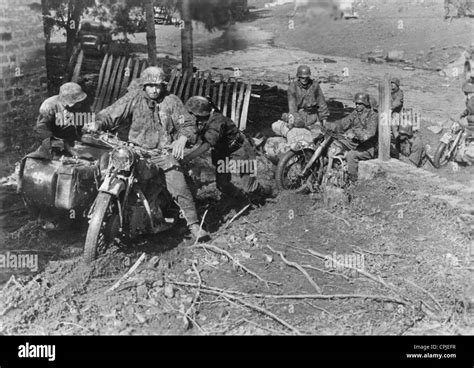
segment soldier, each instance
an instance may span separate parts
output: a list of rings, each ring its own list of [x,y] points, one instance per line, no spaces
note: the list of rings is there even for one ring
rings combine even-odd
[[[201,145],[191,152],[187,154],[183,161],[187,163],[191,160],[201,155],[212,148],[211,155],[213,164],[216,168],[216,183],[217,187],[221,192],[231,196],[235,196],[241,194],[248,194],[252,197],[259,197],[267,195],[271,195],[271,188],[265,186],[258,182],[257,177],[257,153],[255,148],[251,141],[238,128],[231,119],[212,109],[211,104],[207,98],[199,96],[193,96],[187,101],[185,106],[191,114],[195,116],[198,126],[198,133],[201,140]],[[237,174],[240,179],[237,187],[231,182],[232,174]]]
[[[318,82],[311,78],[311,72],[309,67],[305,65],[300,65],[297,69],[297,80],[290,83],[288,90],[288,100],[289,114],[282,114],[282,120],[276,122],[271,126],[274,132],[281,135],[282,127],[289,129],[295,128],[305,128],[309,130],[313,130],[317,122],[325,122],[329,116],[329,112],[324,95]]]
[[[151,161],[165,172],[167,188],[181,209],[193,237],[199,240],[209,236],[206,231],[200,230],[199,221],[193,198],[178,160],[183,157],[185,147],[188,142],[194,143],[196,139],[196,128],[193,120],[178,97],[168,93],[164,84],[164,73],[162,69],[157,67],[148,67],[143,72],[138,84],[142,89],[132,90],[114,103],[97,114],[97,129],[116,131],[121,139],[134,143],[147,149],[154,149],[168,146],[172,147],[172,156],[153,155]]]
[[[467,81],[463,84],[462,89],[466,97],[466,108],[459,117],[462,118],[466,118],[467,123],[467,127],[474,139],[474,83],[470,82],[471,81]]]
[[[421,137],[418,131],[414,133],[412,125],[400,125],[398,130],[398,134],[395,141],[395,144],[392,143],[391,152],[392,150],[392,157],[399,159],[402,161],[413,164],[417,167],[421,167],[425,162],[426,153],[424,147]]]
[[[362,93],[357,93],[354,99],[355,105],[355,109],[351,114],[339,121],[325,124],[328,129],[336,131],[343,132],[346,140],[342,142],[349,150],[346,156],[350,180],[353,181],[357,180],[358,172],[358,162],[375,158],[375,150],[377,142],[378,115],[371,107],[368,94]]]
[[[74,141],[80,140],[82,126],[77,124],[76,116],[90,113],[90,107],[86,102],[87,95],[77,83],[69,82],[62,85],[59,91],[59,95],[55,95],[45,100],[40,107],[37,121],[35,131],[43,141],[41,146],[33,155],[52,159],[51,148],[57,148],[61,151],[70,149],[74,145]]]

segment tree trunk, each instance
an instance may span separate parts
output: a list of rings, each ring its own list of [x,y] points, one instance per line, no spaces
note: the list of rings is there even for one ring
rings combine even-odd
[[[67,60],[69,60],[72,55],[73,51],[76,41],[79,27],[80,19],[82,13],[83,7],[82,1],[76,0],[69,0],[68,5],[68,15],[66,29],[67,44],[66,45],[66,52]]]
[[[154,9],[152,0],[145,0],[146,26],[148,57],[148,62],[150,66],[157,66],[157,56],[156,39],[156,35],[154,21]]]
[[[184,72],[188,71],[188,75],[193,72],[193,48],[192,31],[191,8],[190,0],[183,0],[182,4],[182,8],[181,15],[184,22],[184,28],[181,29],[181,37],[182,59],[182,71]]]

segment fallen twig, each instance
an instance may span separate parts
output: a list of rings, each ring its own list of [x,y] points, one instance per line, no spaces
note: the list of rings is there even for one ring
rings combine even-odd
[[[404,258],[405,257],[414,257],[411,255],[397,253],[379,252],[375,252],[364,249],[361,248],[356,246],[351,246],[354,248],[360,253],[365,253],[374,255],[389,256],[396,256]]]
[[[121,283],[131,275],[138,267],[144,260],[146,258],[146,254],[144,253],[143,253],[131,268],[111,287],[105,292],[106,294],[113,291],[119,287]]]
[[[225,226],[224,229],[227,229],[234,220],[243,213],[246,209],[250,207],[250,204],[247,205],[235,215],[232,218]]]
[[[444,311],[443,307],[441,305],[437,300],[430,292],[416,284],[412,281],[408,279],[404,279],[406,282],[418,289],[422,291],[430,297],[439,309],[440,311]]]
[[[322,292],[321,289],[311,277],[304,269],[302,266],[295,262],[289,261],[285,258],[282,252],[274,250],[272,247],[267,244],[266,247],[271,251],[274,253],[278,254],[284,263],[292,267],[294,267],[298,269],[306,278],[316,290],[320,293]]]
[[[202,227],[203,224],[208,211],[207,208],[206,210],[201,221],[199,230],[198,234],[200,234],[201,233]],[[195,245],[197,244],[199,240],[199,236],[197,236],[195,240],[194,246]]]
[[[307,268],[332,275],[336,275],[341,277],[347,280],[349,280],[349,277],[343,274],[335,272],[333,272],[321,269],[311,265],[302,265],[303,268]]]
[[[348,221],[343,218],[337,216],[330,212],[326,210],[324,210],[322,211],[330,215],[334,218],[344,222],[348,227],[351,227],[351,225]]]
[[[60,321],[59,324],[70,325],[86,330],[90,332],[92,331],[88,328],[75,323],[70,322]]]
[[[216,253],[222,254],[224,255],[231,260],[236,265],[246,272],[255,277],[259,280],[265,283],[267,287],[269,283],[277,285],[282,285],[279,283],[265,280],[257,274],[249,269],[243,265],[228,252],[216,246],[209,244],[196,244],[188,248],[201,248],[210,250]]]
[[[185,313],[185,317],[188,318],[191,323],[194,319],[188,317],[192,315],[192,310],[199,297],[200,293],[200,289],[202,284],[202,279],[200,275],[200,273],[196,266],[196,262],[194,261],[193,260],[192,265],[193,269],[198,279],[198,285],[199,285],[197,289],[194,297],[190,306]]]
[[[399,291],[395,286],[391,285],[388,284],[379,277],[376,276],[362,269],[355,267],[343,264],[342,264],[335,259],[333,259],[333,262],[343,267],[357,271],[360,274],[378,283],[395,292],[401,296]],[[311,254],[318,257],[322,258],[326,258],[327,256],[323,254],[317,252],[313,250],[308,248],[307,251]],[[406,299],[406,297],[402,296],[402,297]]]
[[[405,305],[407,304],[407,302],[397,298],[379,295],[359,294],[251,294],[238,291],[227,290],[219,289],[219,288],[202,285],[201,288],[201,292],[217,292],[237,295],[242,296],[259,298],[278,299],[322,299],[326,300],[337,299],[348,299],[352,298],[365,299],[377,300],[395,303]],[[182,286],[194,287],[198,287],[198,284],[174,281],[168,281],[171,283]]]

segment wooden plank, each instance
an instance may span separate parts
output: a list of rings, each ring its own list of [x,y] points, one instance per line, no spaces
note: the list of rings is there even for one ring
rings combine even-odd
[[[96,105],[97,107],[100,92],[103,84],[105,72],[106,67],[108,59],[110,55],[106,54],[104,57],[99,74],[99,78],[95,96],[94,101],[92,105],[92,111],[99,111],[97,110],[96,109]]]
[[[200,76],[200,72],[196,72],[195,75],[195,77],[193,81],[193,93],[192,91],[193,96],[196,96],[197,94],[198,88],[197,90],[199,77]]]
[[[198,94],[199,96],[203,96],[204,88],[204,81],[205,83],[204,73],[200,73],[199,82],[199,89]]]
[[[168,92],[169,90],[171,94],[172,92],[171,93],[172,90],[172,86],[176,77],[177,71],[176,69],[173,69],[171,73],[170,79],[168,83]]]
[[[111,103],[111,99],[113,87],[116,79],[120,62],[123,57],[123,56],[119,57],[115,61],[114,67],[113,67],[111,76],[109,81],[107,90],[104,101],[105,106],[109,106]]]
[[[103,85],[102,85],[100,94],[97,105],[97,110],[95,111],[99,111],[101,110],[105,107],[104,105],[104,101],[108,87],[112,69],[113,61],[113,55],[110,55],[105,72],[104,77]]]
[[[230,78],[227,78],[226,82],[225,83],[225,94],[223,104],[223,110],[222,114],[225,116],[227,116],[228,103],[230,92],[231,87]]]
[[[232,120],[235,121],[236,115],[236,111],[237,93],[238,84],[237,80],[234,79],[233,89],[232,98],[231,117]]]
[[[77,82],[79,78],[82,66],[84,55],[84,53],[82,49],[81,49],[78,56],[71,80],[73,82]]]
[[[179,88],[177,96],[181,99],[182,99],[181,96],[183,95],[183,91],[186,83],[187,81],[188,72],[186,71],[185,71],[183,76],[181,84]]]
[[[205,95],[206,97],[210,97],[211,95],[211,91],[212,77],[210,72],[208,72],[207,79],[206,87],[205,91]]]
[[[191,74],[188,79],[186,83],[186,91],[182,99],[183,103],[187,103],[185,102],[191,97],[190,94],[191,88],[191,84],[193,79],[193,75]]]
[[[137,59],[136,58],[134,68],[132,76],[132,80],[137,78],[139,74],[140,62],[140,61],[141,60]]]
[[[129,84],[131,79],[132,71],[133,58],[129,57],[126,66],[124,70],[124,75],[122,81],[120,90],[118,98],[119,97],[120,97],[126,93],[127,92],[127,88]]]
[[[123,56],[120,61],[119,68],[118,66],[117,76],[115,81],[115,85],[113,90],[111,100],[111,104],[115,102],[119,97],[121,84],[122,78],[124,74],[124,71],[126,58]]]
[[[237,127],[239,127],[240,121],[240,117],[242,109],[242,105],[244,96],[244,92],[246,88],[246,87],[245,83],[241,82],[240,85],[240,91],[238,95],[238,98],[236,108],[235,123]]]
[[[218,87],[217,83],[214,83],[212,86],[212,95],[211,99],[215,106],[216,104],[216,107],[218,102],[217,100],[218,96],[217,91],[218,91]]]
[[[252,85],[249,83],[248,85],[247,83],[247,88],[245,94],[245,96],[242,108],[242,114],[239,128],[242,132],[246,129],[248,113],[249,105],[251,94]]]
[[[390,87],[390,79],[388,74],[386,74],[379,84],[379,128],[378,132],[379,154],[379,159],[382,161],[390,161],[390,155],[391,117],[390,100],[391,96]]]
[[[181,72],[179,71],[176,78],[172,91],[173,94],[176,95],[177,95],[178,91],[178,88],[183,76]]]
[[[142,64],[142,67],[141,67],[139,76],[141,76],[141,75],[144,69],[145,70],[148,66],[148,61],[149,60],[145,59]]]
[[[220,74],[219,77],[219,89],[218,93],[217,104],[218,108],[222,111],[223,107],[223,103],[222,99],[224,88],[224,79],[222,74]]]

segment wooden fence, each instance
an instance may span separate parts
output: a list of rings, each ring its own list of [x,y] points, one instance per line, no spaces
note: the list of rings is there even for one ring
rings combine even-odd
[[[225,78],[221,74],[214,80],[210,72],[198,72],[190,74],[174,69],[167,80],[169,92],[176,95],[185,103],[192,96],[198,95],[210,98],[216,108],[226,116],[232,119],[241,130],[245,130],[246,128],[252,85],[236,78]],[[110,105],[127,92],[127,88],[133,79],[140,77],[141,73],[148,65],[147,60],[143,60],[107,54],[103,60],[99,75],[95,98],[92,107],[92,111],[97,112]]]

